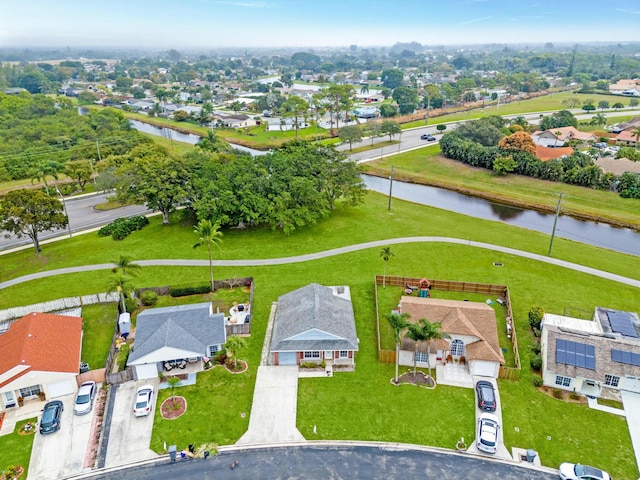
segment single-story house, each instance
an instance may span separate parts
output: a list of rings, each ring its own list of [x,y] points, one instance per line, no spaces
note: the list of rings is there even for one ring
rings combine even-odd
[[[594,397],[600,396],[602,388],[630,391],[640,393],[640,319],[636,313],[596,307],[592,320],[586,320],[545,313],[541,326],[541,354],[543,362],[542,371],[543,383],[551,387],[567,390]]]
[[[577,140],[583,143],[590,142],[596,142],[597,138],[594,134],[586,132],[582,132],[571,126],[569,126],[541,131],[536,131],[531,136],[535,144],[538,145],[551,148],[563,147],[567,141]]]
[[[189,363],[202,365],[203,357],[213,357],[226,341],[226,332],[223,313],[213,313],[211,303],[201,303],[197,304],[145,309],[137,317],[134,343],[126,365],[133,367],[136,379],[156,378],[161,371],[170,370],[178,365],[181,369]]]
[[[339,366],[349,369],[355,367],[355,354],[359,348],[354,315],[348,286],[328,287],[313,283],[279,297],[275,314],[269,356],[271,365],[299,365],[305,362],[326,363],[328,368]]]
[[[76,377],[79,372],[82,343],[82,318],[45,313],[31,313],[13,322],[5,333],[0,336],[0,411],[10,408],[17,408],[22,401],[37,400],[42,392],[47,400],[75,393],[77,389]]]
[[[617,82],[609,85],[609,89],[610,93],[620,95],[624,95],[626,91],[637,90],[640,92],[640,79],[622,79]]]
[[[213,117],[220,121],[225,127],[230,128],[241,128],[255,126],[256,122],[253,118],[245,114],[227,115],[222,115],[218,114]]]
[[[565,147],[551,148],[540,145],[537,144],[535,156],[539,159],[544,162],[555,159],[565,156],[569,156],[574,153],[574,149],[571,147]]]
[[[601,157],[596,160],[595,164],[605,173],[612,173],[615,175],[619,176],[627,172],[640,174],[640,162],[635,162],[626,158],[615,159],[611,157]]]
[[[431,322],[441,323],[441,332],[448,334],[450,338],[434,342],[429,353],[427,345],[418,345],[417,366],[428,367],[427,357],[431,366],[444,362],[450,355],[452,360],[467,363],[470,374],[498,378],[500,368],[505,362],[499,343],[495,313],[494,309],[484,303],[408,296],[402,296],[399,308],[401,313],[409,314],[409,321],[415,323],[420,319],[426,318]],[[415,342],[405,337],[401,345],[400,363],[404,365],[414,365]]]
[[[295,130],[295,118],[281,118],[279,119],[269,119],[267,123],[267,131],[286,131]],[[303,117],[298,117],[298,128],[301,129],[307,128],[309,125],[304,119]]]
[[[616,138],[616,142],[618,145],[629,146],[635,146],[638,140],[636,137],[636,132],[632,130],[624,130],[618,134]]]

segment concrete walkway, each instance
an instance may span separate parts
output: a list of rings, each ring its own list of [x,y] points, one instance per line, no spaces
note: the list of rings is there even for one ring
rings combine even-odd
[[[640,470],[640,394],[628,391],[621,390],[621,395],[626,415],[626,418],[638,467]]]
[[[238,267],[280,265],[310,261],[371,248],[382,247],[390,245],[412,243],[445,243],[462,245],[490,250],[530,259],[588,274],[620,283],[640,288],[640,280],[627,277],[558,259],[498,245],[456,238],[433,236],[416,236],[381,240],[352,245],[308,254],[280,258],[262,259],[214,260],[213,265],[223,267],[234,266]],[[39,272],[19,277],[0,283],[0,289],[30,281],[59,275],[82,272],[112,269],[114,264],[97,264],[64,268],[60,269]],[[135,262],[142,266],[209,266],[208,260],[160,259],[154,260],[140,260]]]
[[[612,414],[622,416],[626,416],[625,410],[598,404],[598,402],[596,398],[587,397],[588,404],[589,408],[606,412]]]
[[[257,375],[248,431],[242,436],[236,444],[241,445],[276,443],[301,442],[305,440],[296,427],[297,392],[298,386],[298,366],[259,366]]]

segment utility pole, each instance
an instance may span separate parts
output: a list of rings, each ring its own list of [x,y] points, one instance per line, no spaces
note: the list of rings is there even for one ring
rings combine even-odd
[[[68,214],[66,203],[64,197],[56,185],[56,191],[58,195],[59,195],[63,205],[64,212],[68,222],[67,223],[69,236],[70,238],[72,237],[72,233],[70,223],[70,218]]]
[[[548,256],[551,256],[552,248],[556,230],[558,218],[561,210],[561,203],[563,196],[563,195],[562,191],[559,195],[559,199],[557,205],[554,221],[552,233],[549,247]]]
[[[98,156],[98,160],[101,161],[101,155],[99,145],[99,141],[100,140],[96,139],[96,144]]]
[[[390,177],[389,175],[390,184],[389,191],[388,208],[389,212],[391,210],[392,192],[393,178],[393,174],[394,168],[392,164],[391,168]]]

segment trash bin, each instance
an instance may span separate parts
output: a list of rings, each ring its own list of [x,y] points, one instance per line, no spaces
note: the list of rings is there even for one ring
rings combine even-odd
[[[88,363],[82,362],[80,365],[80,374],[90,371],[90,367]]]
[[[533,463],[537,454],[537,453],[535,450],[531,449],[527,449],[526,454],[526,461],[530,463]]]
[[[173,462],[177,461],[176,460],[177,454],[177,449],[176,445],[171,445],[170,447],[169,445],[168,452],[170,457],[170,461]]]

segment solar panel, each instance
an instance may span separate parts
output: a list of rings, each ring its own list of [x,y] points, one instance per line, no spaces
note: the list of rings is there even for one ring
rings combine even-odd
[[[640,366],[640,354],[633,352],[612,349],[611,354],[612,360],[616,362],[621,363],[637,366]]]
[[[568,365],[594,370],[596,369],[595,356],[595,347],[592,345],[576,342],[560,339],[556,340],[556,362]]]
[[[611,328],[612,332],[619,333],[625,336],[634,338],[638,338],[638,335],[635,329],[633,324],[632,319],[627,312],[608,311],[607,315]]]

